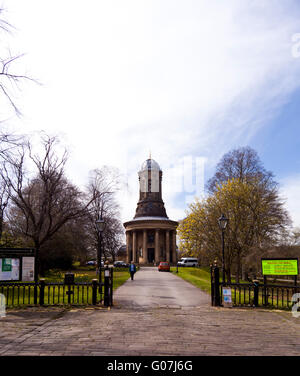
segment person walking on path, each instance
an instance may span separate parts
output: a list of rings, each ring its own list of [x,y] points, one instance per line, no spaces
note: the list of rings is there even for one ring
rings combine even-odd
[[[133,261],[131,261],[131,263],[129,267],[129,271],[131,276],[131,280],[134,280],[134,275],[136,272],[136,267]]]

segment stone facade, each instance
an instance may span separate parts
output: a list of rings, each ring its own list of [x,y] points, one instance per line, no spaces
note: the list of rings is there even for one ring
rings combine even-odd
[[[167,216],[162,197],[162,172],[157,163],[152,159],[148,159],[143,164],[139,173],[140,192],[135,217],[130,221],[123,223],[126,230],[126,244],[127,262],[133,261],[140,264],[158,263],[161,261],[168,261],[174,264],[177,262],[176,241],[176,230],[178,222],[170,220]]]

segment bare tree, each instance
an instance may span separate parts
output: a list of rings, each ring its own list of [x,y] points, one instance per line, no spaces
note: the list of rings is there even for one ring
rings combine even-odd
[[[106,221],[106,227],[104,233],[104,248],[105,258],[112,258],[112,261],[115,261],[116,256],[119,249],[123,243],[123,236],[124,232],[123,227],[121,222],[118,218],[106,215],[105,219]]]
[[[103,240],[104,256],[111,255],[114,259],[116,250],[119,248],[121,229],[119,217],[119,208],[115,198],[115,192],[119,189],[120,181],[120,175],[117,169],[112,167],[104,166],[102,168],[91,171],[90,176],[90,180],[87,189],[89,200],[93,198],[89,210],[88,219],[90,224],[91,234],[95,249],[99,250],[101,239],[96,227],[96,220],[99,218],[103,218],[106,224],[105,232],[102,235]]]
[[[0,98],[8,102],[8,107],[12,107],[15,113],[19,116],[21,113],[15,101],[15,89],[20,90],[20,84],[24,81],[31,81],[38,82],[28,76],[15,71],[15,62],[24,55],[12,55],[9,49],[6,53],[3,48],[1,49],[0,64]],[[14,154],[19,147],[23,144],[24,140],[23,136],[13,134],[4,130],[3,127],[3,119],[0,123],[1,127],[0,132],[0,169],[3,169],[3,164],[5,161],[12,160]],[[9,195],[7,191],[7,184],[1,180],[0,185],[0,201],[1,213],[0,217],[2,221],[0,226],[2,230],[4,211],[7,207]],[[9,35],[14,28],[4,17],[4,9],[0,7],[0,34]],[[2,45],[0,45],[2,48],[4,38],[1,38]]]
[[[25,81],[30,81],[38,83],[36,80],[24,74],[15,71],[14,68],[16,61],[20,59],[24,54],[12,55],[9,50],[6,56],[0,56],[0,90],[10,106],[12,107],[16,115],[20,116],[21,112],[17,105],[15,101],[14,94],[15,89],[20,90],[20,84]],[[11,24],[5,20],[3,15],[4,9],[0,7],[0,32],[6,34],[10,34],[13,28]]]
[[[91,197],[89,201],[84,202],[83,194],[78,189],[67,180],[64,174],[64,169],[67,158],[67,154],[65,150],[59,156],[55,150],[59,140],[55,137],[43,136],[42,143],[44,149],[42,155],[34,155],[32,151],[32,146],[29,142],[26,147],[23,145],[19,152],[19,158],[11,161],[5,164],[2,174],[2,178],[10,189],[10,197],[12,204],[10,211],[10,225],[15,232],[31,239],[35,247],[37,255],[37,259],[39,262],[39,253],[42,245],[50,239],[69,221],[79,218],[85,215],[94,197]],[[26,169],[26,162],[27,158],[35,168],[35,175],[32,177]],[[43,265],[38,265],[40,273],[43,273]]]
[[[216,171],[213,177],[209,179],[206,186],[209,192],[212,193],[217,190],[217,185],[221,185],[234,178],[238,179],[241,181],[252,181],[253,178],[258,179],[271,189],[276,185],[273,179],[273,173],[265,170],[259,157],[255,150],[247,146],[248,147],[242,147],[230,151],[223,156],[216,167]]]
[[[2,180],[0,183],[0,241],[2,238],[3,231],[4,217],[5,211],[7,207],[9,202],[9,198],[10,192],[8,185],[7,187],[7,183],[5,180],[1,179]]]
[[[15,136],[11,134],[5,133],[0,133],[0,241],[2,238],[4,221],[5,219],[5,213],[7,209],[9,204],[10,194],[10,188],[7,182],[7,179],[3,179],[3,172],[5,169],[5,164],[10,161],[14,159],[18,150],[24,142],[24,136]],[[5,172],[8,172],[7,168]]]

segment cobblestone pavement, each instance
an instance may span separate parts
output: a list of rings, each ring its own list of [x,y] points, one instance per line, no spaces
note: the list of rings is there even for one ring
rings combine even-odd
[[[230,309],[202,306],[190,308],[163,308],[129,310],[115,307],[111,310],[103,309],[87,309],[55,310],[38,309],[14,311],[9,311],[6,317],[0,319],[0,355],[144,355],[161,356],[176,355],[180,356],[189,355],[300,355],[300,326],[298,320],[292,318],[291,313],[285,312],[281,313],[250,309]]]
[[[211,307],[208,300],[199,306],[187,307],[176,305],[168,306],[163,304],[155,307],[122,305],[122,301],[116,300],[116,304],[111,310],[100,308],[74,308],[70,309],[54,308],[29,308],[25,310],[9,310],[6,317],[0,319],[0,355],[108,355],[115,356],[136,355],[166,356],[173,355],[181,356],[204,355],[300,355],[300,318],[293,318],[291,312],[270,311],[252,308],[246,309],[224,308]]]

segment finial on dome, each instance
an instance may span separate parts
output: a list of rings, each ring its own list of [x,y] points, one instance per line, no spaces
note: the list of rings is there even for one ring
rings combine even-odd
[[[151,149],[149,152],[149,159],[151,159]]]

